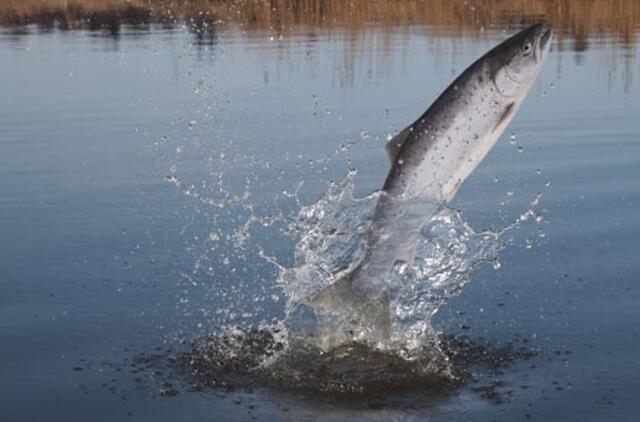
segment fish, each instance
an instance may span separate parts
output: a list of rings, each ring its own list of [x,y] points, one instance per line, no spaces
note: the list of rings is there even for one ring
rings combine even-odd
[[[391,166],[382,188],[371,224],[365,235],[366,247],[362,261],[346,274],[338,275],[335,281],[310,298],[309,303],[315,311],[339,317],[349,332],[356,323],[383,338],[389,336],[392,322],[389,307],[390,297],[385,285],[385,278],[398,262],[412,263],[415,257],[420,227],[416,222],[434,215],[444,205],[453,199],[466,179],[487,155],[513,119],[538,76],[549,54],[553,31],[545,23],[537,23],[519,32],[497,45],[473,63],[450,84],[421,116],[385,144]]]

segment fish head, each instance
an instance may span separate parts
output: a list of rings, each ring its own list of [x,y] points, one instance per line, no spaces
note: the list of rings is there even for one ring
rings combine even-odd
[[[489,55],[491,59],[492,77],[498,91],[506,97],[524,97],[538,75],[549,53],[553,31],[546,24],[536,24],[518,33],[497,46]]]

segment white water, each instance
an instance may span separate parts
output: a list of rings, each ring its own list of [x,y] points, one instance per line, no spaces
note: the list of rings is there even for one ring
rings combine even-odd
[[[278,264],[279,272],[277,280],[286,296],[287,325],[295,328],[292,334],[303,336],[306,341],[327,350],[351,341],[362,342],[372,347],[395,353],[406,359],[424,358],[425,349],[438,360],[438,334],[432,323],[432,318],[451,296],[460,292],[463,286],[471,280],[473,269],[481,263],[489,263],[497,268],[501,234],[532,217],[541,222],[534,209],[540,199],[539,195],[532,201],[531,206],[510,225],[497,230],[476,230],[465,221],[462,213],[440,204],[423,204],[425,212],[421,217],[416,211],[417,204],[413,203],[412,224],[419,229],[416,258],[411,263],[399,260],[385,273],[381,271],[374,286],[387,290],[391,320],[391,332],[389,338],[381,338],[366,318],[354,318],[347,308],[343,313],[330,313],[315,309],[309,304],[317,293],[355,268],[364,258],[366,245],[365,234],[371,222],[380,193],[375,193],[363,198],[356,198],[353,194],[355,172],[351,172],[343,181],[332,184],[326,194],[314,204],[302,206],[290,227],[299,238],[295,248],[295,264],[287,267]]]
[[[225,241],[235,249],[234,265],[228,265],[229,257],[223,259],[223,268],[236,272],[237,268],[268,264],[274,266],[278,273],[265,287],[250,286],[250,280],[242,280],[243,285],[222,287],[217,302],[229,304],[223,309],[218,309],[217,331],[232,327],[227,333],[237,337],[238,330],[249,333],[256,327],[255,322],[262,320],[261,328],[272,333],[288,357],[310,347],[322,353],[340,350],[342,346],[356,343],[369,349],[398,357],[406,361],[419,361],[422,369],[442,375],[450,373],[447,358],[440,348],[440,334],[432,321],[435,314],[472,279],[473,271],[479,264],[487,263],[499,269],[498,254],[503,244],[501,238],[505,232],[532,218],[539,223],[543,220],[535,211],[542,194],[535,197],[528,208],[509,225],[498,229],[477,230],[465,221],[463,213],[441,204],[412,202],[406,204],[410,211],[399,216],[402,227],[411,227],[415,234],[415,259],[408,263],[398,256],[384,261],[395,263],[388,268],[376,267],[377,277],[367,285],[367,289],[383,291],[387,296],[391,324],[389,332],[382,336],[368,312],[377,312],[381,305],[373,300],[370,306],[354,311],[350,308],[329,312],[311,307],[312,299],[321,291],[357,267],[365,257],[367,232],[372,221],[381,192],[358,198],[354,194],[356,170],[350,170],[344,179],[330,184],[325,194],[315,202],[304,205],[297,192],[283,194],[295,202],[297,208],[292,212],[281,211],[267,216],[258,215],[249,190],[240,195],[225,195],[223,199],[215,200],[199,193],[197,187],[184,184],[172,169],[167,179],[184,193],[205,205],[215,224],[217,214],[234,209],[239,216],[236,228],[213,227],[209,237],[214,243]],[[268,254],[269,246],[282,239],[282,233],[291,240],[293,259],[286,263],[280,258]],[[273,297],[284,300],[283,314],[271,320],[259,314],[264,311],[261,304]],[[272,365],[280,354],[270,352],[263,365]],[[242,340],[253,341],[250,336],[239,336],[238,347],[247,347]],[[256,262],[250,250],[255,250],[262,263]]]

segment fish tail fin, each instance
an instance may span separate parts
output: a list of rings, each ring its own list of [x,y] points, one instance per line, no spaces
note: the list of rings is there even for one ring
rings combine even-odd
[[[354,288],[353,283],[353,279],[350,274],[342,278],[327,286],[314,296],[310,304],[316,309],[325,310],[338,309],[354,301],[358,302],[361,296]]]
[[[310,304],[316,310],[335,315],[350,326],[356,326],[374,332],[379,336],[386,339],[390,337],[391,329],[390,300],[386,291],[377,297],[372,299],[358,289],[354,284],[354,278],[351,273],[321,290],[312,300]]]

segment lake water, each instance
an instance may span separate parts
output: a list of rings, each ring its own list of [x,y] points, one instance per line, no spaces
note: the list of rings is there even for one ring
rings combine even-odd
[[[503,15],[491,25],[407,20],[379,21],[365,14],[350,22],[279,21],[279,26],[222,16],[198,20],[178,13],[174,25],[145,13],[97,13],[85,22],[64,21],[62,12],[16,15],[2,9],[0,45],[0,419],[7,420],[279,420],[448,420],[633,421],[640,410],[640,305],[640,63],[634,14],[622,23],[605,13],[601,23],[584,22],[574,15],[555,21],[557,36],[541,76],[505,135],[464,185],[452,204],[474,228],[503,227],[523,212],[538,192],[544,193],[538,211],[545,219],[540,225],[528,222],[506,233],[499,256],[500,268],[482,264],[473,272],[471,281],[436,314],[435,326],[445,334],[461,333],[496,346],[512,342],[537,352],[494,372],[474,367],[474,380],[452,391],[407,391],[405,399],[390,399],[383,394],[346,397],[258,385],[231,389],[177,389],[175,397],[162,384],[182,385],[181,374],[130,369],[137,356],[188,348],[188,342],[232,324],[279,320],[284,302],[274,266],[259,256],[259,250],[286,266],[292,263],[293,241],[277,230],[254,228],[244,249],[224,237],[255,215],[265,216],[297,208],[289,193],[296,191],[306,205],[327,192],[328,182],[343,179],[351,165],[356,169],[355,193],[361,197],[380,188],[388,169],[384,140],[419,116],[459,72],[496,43],[523,26],[518,15]],[[485,386],[494,385],[501,396],[498,404],[482,392]]]

